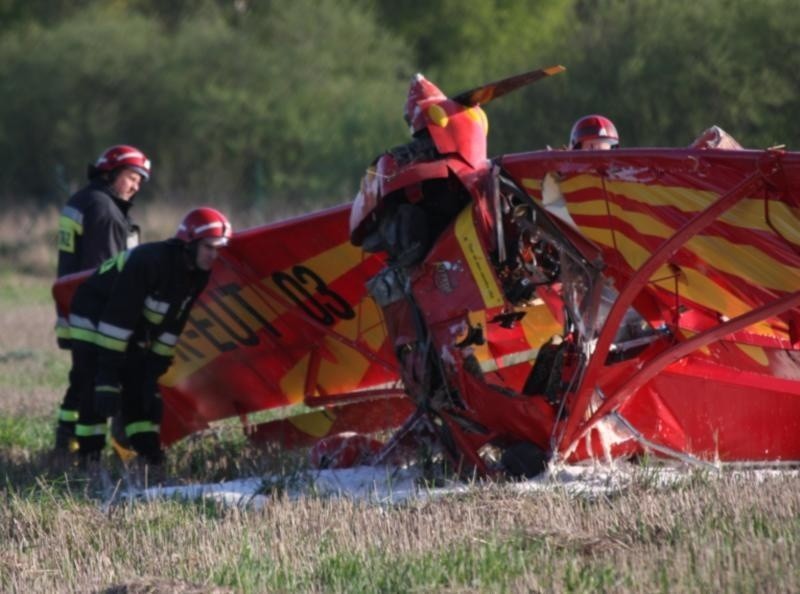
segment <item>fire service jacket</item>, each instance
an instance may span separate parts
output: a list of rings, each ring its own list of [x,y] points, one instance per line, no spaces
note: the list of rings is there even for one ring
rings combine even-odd
[[[132,250],[122,252],[105,262],[78,288],[72,301],[69,318],[71,339],[90,342],[98,347],[98,380],[105,384],[117,384],[126,353],[131,349],[147,350],[148,367],[154,368],[156,377],[166,371],[173,357],[178,338],[187,320],[190,309],[208,282],[209,272],[190,268],[190,256],[183,241],[175,239],[143,244]]]
[[[57,273],[58,278],[77,272],[95,268],[105,261],[123,250],[131,249],[140,243],[140,229],[132,220],[128,213],[131,203],[115,197],[107,186],[97,181],[93,182],[73,195],[62,210],[59,219],[58,252],[58,262]],[[56,307],[57,312],[56,334],[58,346],[64,349],[69,348],[69,326],[66,314]]]
[[[140,231],[129,215],[132,203],[116,197],[106,185],[98,182],[93,182],[72,196],[62,210],[59,220],[58,255],[58,277],[93,268],[120,252],[134,247],[139,244]]]

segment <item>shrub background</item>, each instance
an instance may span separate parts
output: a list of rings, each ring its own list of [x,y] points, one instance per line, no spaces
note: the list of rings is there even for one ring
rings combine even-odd
[[[569,71],[488,105],[491,154],[564,145],[573,121],[585,113],[604,112],[618,124],[624,145],[684,146],[711,123],[720,125],[749,147],[795,143],[800,115],[800,14],[792,0],[766,0],[757,4],[740,0],[488,0],[467,5],[453,0],[393,2],[389,0],[209,0],[162,2],[155,0],[0,0],[0,204],[59,204],[84,181],[86,164],[107,146],[120,142],[135,144],[152,156],[155,175],[140,199],[221,203],[262,211],[300,211],[350,200],[365,167],[379,151],[407,140],[402,111],[410,76],[420,70],[450,94],[535,67],[563,63]]]

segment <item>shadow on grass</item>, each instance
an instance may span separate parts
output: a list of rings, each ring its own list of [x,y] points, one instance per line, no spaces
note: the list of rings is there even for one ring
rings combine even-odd
[[[246,477],[290,477],[307,468],[307,452],[303,450],[286,450],[279,447],[255,444],[231,432],[210,431],[190,436],[167,450],[166,474],[168,484],[216,483]],[[78,455],[26,449],[17,445],[0,452],[0,490],[24,494],[31,494],[42,489],[67,495],[84,493],[89,478],[80,465]],[[120,481],[124,474],[124,465],[111,448],[105,448],[102,463],[113,483]]]
[[[83,493],[87,480],[84,472],[79,469],[77,456],[56,455],[51,452],[32,453],[18,448],[13,448],[0,453],[0,490],[20,494],[30,495],[42,490],[46,490],[51,493],[67,495]]]

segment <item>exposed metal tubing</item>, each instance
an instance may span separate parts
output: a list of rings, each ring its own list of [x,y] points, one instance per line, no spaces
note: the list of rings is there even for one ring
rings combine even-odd
[[[716,472],[720,472],[721,469],[716,465],[698,458],[694,456],[677,451],[673,449],[656,443],[646,438],[628,421],[619,412],[614,412],[611,416],[620,421],[633,436],[637,441],[646,447],[660,453],[679,460],[685,463]]]
[[[687,222],[673,235],[661,245],[632,277],[613,304],[598,338],[596,346],[577,394],[575,404],[566,422],[566,427],[559,448],[565,443],[569,446],[576,438],[580,430],[581,422],[600,370],[603,366],[611,344],[625,312],[656,270],[690,239],[713,222],[724,212],[728,210],[745,197],[754,187],[763,182],[764,173],[759,169],[740,182],[733,188]]]
[[[700,333],[655,356],[618,388],[616,392],[602,404],[587,422],[589,424],[606,414],[669,365],[696,350],[708,344],[760,321],[796,307],[800,306],[800,291],[796,291],[761,307],[757,308],[710,329]]]

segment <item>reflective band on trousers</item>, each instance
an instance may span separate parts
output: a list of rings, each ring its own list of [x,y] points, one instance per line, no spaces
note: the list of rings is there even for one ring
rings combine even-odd
[[[144,317],[152,324],[157,326],[163,322],[164,318],[164,314],[158,314],[144,308],[143,313]]]
[[[74,314],[70,314],[68,318],[68,322],[71,327],[75,328],[79,328],[93,331],[96,330],[95,326],[90,319],[80,316]]]
[[[79,411],[75,410],[60,409],[58,415],[58,420],[66,422],[77,422],[79,417]]]
[[[75,434],[80,437],[105,436],[107,431],[107,426],[104,422],[104,424],[91,425],[87,425],[77,424],[75,430]]]
[[[173,346],[177,345],[178,340],[178,336],[172,333],[167,332],[163,332],[158,336],[157,340],[162,343],[168,345]]]
[[[153,312],[154,313],[164,315],[168,311],[169,307],[169,302],[164,301],[160,301],[156,299],[151,296],[147,296],[145,300],[145,308]]]
[[[69,331],[69,338],[74,339],[93,344],[97,344],[97,336],[96,332],[75,327],[71,327]]]
[[[151,351],[156,354],[165,357],[172,357],[176,351],[174,347],[167,346],[157,342],[152,345]]]
[[[126,436],[130,437],[136,434],[150,432],[158,433],[160,428],[158,424],[153,423],[150,421],[138,421],[126,425],[125,430]]]
[[[118,394],[121,392],[121,388],[116,385],[97,385],[95,388],[95,392],[104,393]]]
[[[95,345],[117,352],[124,352],[127,348],[127,343],[126,341],[110,338],[104,335],[96,334],[95,337]]]
[[[133,333],[133,330],[117,326],[101,321],[97,327],[98,332],[110,338],[111,338],[123,341],[127,341]]]

